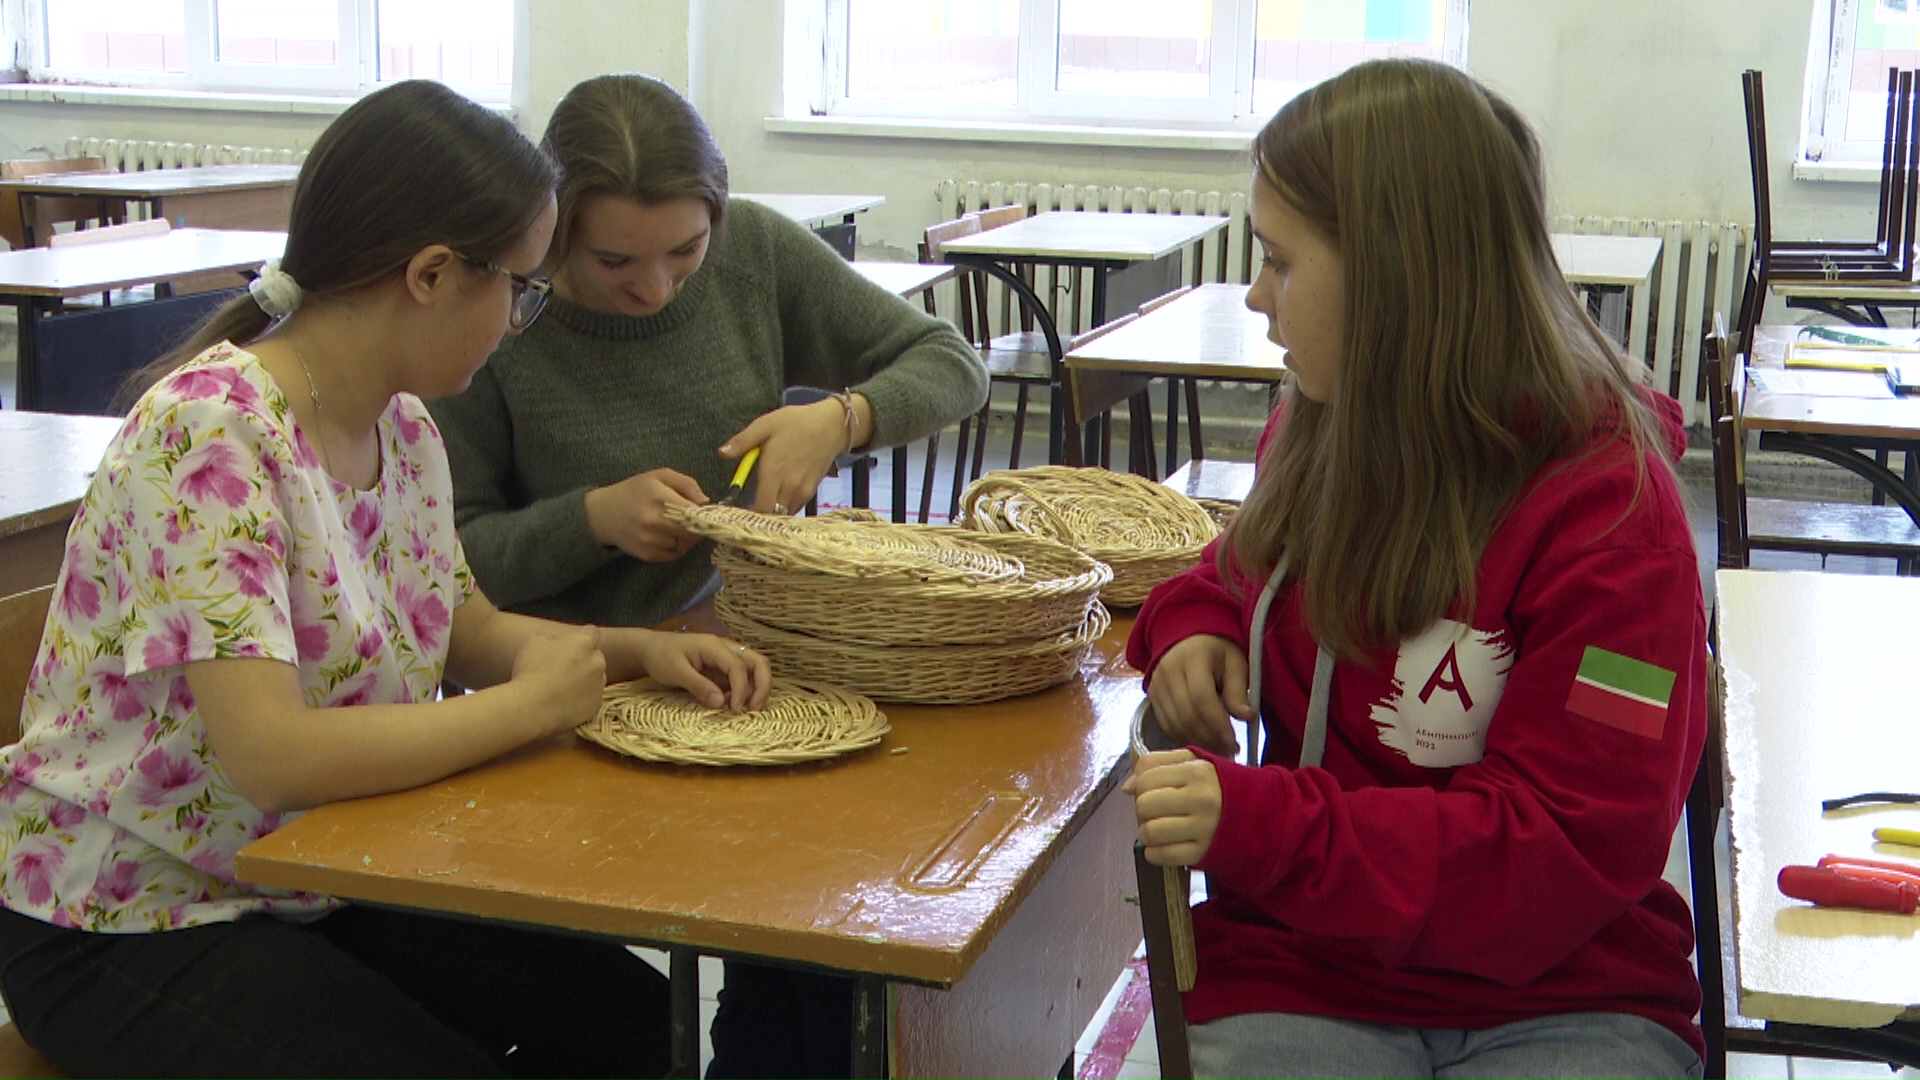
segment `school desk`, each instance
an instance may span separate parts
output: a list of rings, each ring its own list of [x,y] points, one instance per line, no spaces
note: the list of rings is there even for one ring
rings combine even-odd
[[[67,330],[91,343],[62,360],[61,383],[67,386],[86,373],[73,368],[98,368],[109,375],[158,357],[218,299],[207,294],[114,305],[104,310],[69,311],[67,300],[142,285],[156,285],[159,293],[171,292],[171,281],[224,273],[235,287],[244,283],[237,271],[254,268],[284,252],[285,233],[188,228],[157,235],[57,248],[40,247],[0,253],[0,299],[12,302],[18,311],[17,408],[101,412],[107,408],[105,397],[80,378],[74,394],[85,401],[48,403],[41,399],[52,374],[42,370],[43,345],[58,346]]]
[[[1138,910],[1131,905],[1133,801],[1117,790],[1126,772],[1131,716],[1144,695],[1120,655],[1131,619],[1120,617],[1073,682],[1035,695],[971,707],[883,705],[893,729],[880,746],[833,762],[789,768],[697,768],[646,764],[561,736],[467,772],[409,791],[319,807],[239,852],[235,872],[254,884],[317,891],[373,903],[519,923],[669,948],[675,974],[677,1067],[684,1076],[697,1060],[693,955],[725,955],[841,972],[857,978],[854,1076],[1055,1076],[1141,938]]]
[[[228,165],[132,172],[68,173],[0,182],[0,198],[18,199],[28,245],[45,245],[44,227],[36,228],[36,203],[42,198],[94,198],[143,203],[149,217],[166,219],[177,228],[184,226],[225,229],[278,230],[286,229],[293,187],[299,171],[298,165]]]
[[[1555,233],[1550,238],[1566,281],[1587,290],[1596,300],[1593,311],[1599,324],[1634,356],[1644,355],[1650,302],[1648,294],[1652,273],[1663,246],[1661,238]]]
[[[1197,378],[1276,385],[1286,377],[1285,350],[1269,340],[1267,318],[1246,308],[1247,285],[1218,283],[1204,284],[1065,354],[1065,365],[1070,372],[1107,371],[1167,379],[1166,460],[1169,466],[1176,460],[1179,418],[1176,389],[1178,379]],[[1188,417],[1195,455],[1201,450],[1198,414]]]
[[[856,229],[855,215],[883,204],[886,197],[876,195],[770,193],[734,193],[732,197],[762,204],[812,230],[847,260],[852,261],[855,255]]]
[[[1920,441],[1920,396],[1892,394],[1881,374],[1784,367],[1788,348],[1801,329],[1795,326],[1763,325],[1756,329],[1742,420],[1744,428],[1759,431],[1761,448],[1783,450],[1827,461],[1857,474],[1920,522],[1920,490],[1914,488],[1916,459],[1911,452]],[[1908,452],[1908,477],[1903,480],[1875,458],[1882,451]],[[1904,338],[1920,348],[1919,331],[1881,333],[1896,344]]]
[[[1840,281],[1797,281],[1769,282],[1769,291],[1774,295],[1782,297],[1788,307],[1822,312],[1856,326],[1887,327],[1883,308],[1920,309],[1920,283],[1910,282],[1864,283]]]
[[[1874,842],[1876,827],[1920,827],[1920,808],[1878,803],[1822,813],[1822,801],[1868,792],[1915,792],[1915,762],[1920,760],[1920,698],[1907,691],[1902,673],[1912,667],[1920,579],[1805,572],[1719,570],[1716,576],[1720,660],[1724,673],[1724,743],[1739,1012],[1747,1018],[1841,1028],[1877,1028],[1920,1008],[1920,916],[1810,906],[1780,894],[1775,879],[1783,865],[1812,865],[1828,853],[1907,861],[1920,859],[1920,849]]]
[[[1255,464],[1248,462],[1202,459],[1195,459],[1186,463],[1162,481],[1164,485],[1196,499],[1209,499],[1242,504],[1252,491],[1255,477]]]
[[[65,537],[73,516],[106,449],[122,422],[114,418],[75,416],[0,410],[0,597],[54,583],[64,552]]]
[[[942,255],[953,264],[983,270],[1023,296],[1056,357],[1065,355],[1060,328],[1049,315],[1055,305],[1038,297],[1015,268],[1047,266],[1091,271],[1089,329],[1181,286],[1183,249],[1226,227],[1230,219],[1216,216],[1056,211],[1038,214],[978,233],[944,242]],[[1064,368],[1061,364],[1050,384],[1049,462],[1064,461],[1065,409],[1063,398]]]
[[[948,265],[885,261],[864,261],[856,260],[851,265],[854,270],[869,281],[903,298],[911,298],[955,276],[958,268]]]

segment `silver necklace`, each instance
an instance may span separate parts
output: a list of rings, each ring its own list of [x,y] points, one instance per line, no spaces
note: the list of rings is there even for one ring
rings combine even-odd
[[[301,350],[297,343],[289,339],[289,343],[303,372],[309,388],[309,395],[315,410],[315,435],[320,445],[320,450],[324,465],[330,476],[334,474],[324,432],[324,407],[313,376]]]

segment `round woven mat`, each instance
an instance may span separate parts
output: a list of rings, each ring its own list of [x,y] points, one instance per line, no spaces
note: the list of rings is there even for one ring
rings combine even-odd
[[[708,506],[669,509],[664,516],[692,532],[740,550],[767,565],[853,579],[904,577],[924,581],[998,582],[1018,579],[1025,571],[1020,561],[969,540],[962,531],[875,527],[872,523],[846,519],[773,516],[731,506]]]
[[[575,729],[580,737],[615,751],[647,761],[704,765],[781,765],[830,758],[876,745],[890,729],[886,718],[869,699],[831,685],[775,677],[766,706],[756,712],[736,713],[704,706],[683,690],[644,680],[607,686],[597,718]]]

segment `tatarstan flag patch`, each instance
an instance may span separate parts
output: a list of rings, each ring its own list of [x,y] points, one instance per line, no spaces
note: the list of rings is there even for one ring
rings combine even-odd
[[[1654,739],[1661,738],[1676,677],[1675,672],[1590,645],[1585,652],[1566,704],[1567,711],[1624,731]]]

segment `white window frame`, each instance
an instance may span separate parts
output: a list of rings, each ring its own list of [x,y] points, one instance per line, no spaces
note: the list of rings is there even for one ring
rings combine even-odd
[[[20,4],[18,32],[8,35],[17,55],[26,57],[26,75],[31,82],[72,82],[159,90],[307,94],[353,97],[398,80],[381,79],[376,56],[377,0],[337,0],[339,35],[337,61],[330,65],[291,65],[224,62],[217,59],[215,36],[215,0],[184,0],[186,30],[187,72],[181,73],[121,71],[48,66],[45,0],[9,0]],[[449,83],[451,87],[482,103],[504,104],[512,100],[513,86]],[[516,5],[515,53],[523,53],[525,20],[517,15],[525,0]]]
[[[1018,100],[1010,105],[918,98],[907,100],[851,99],[846,96],[849,28],[847,0],[802,0],[788,5],[789,31],[821,42],[818,88],[807,95],[806,112],[825,116],[1109,125],[1155,125],[1236,130],[1257,128],[1268,116],[1254,111],[1254,39],[1258,0],[1215,0],[1209,94],[1203,97],[1172,98],[1078,95],[1058,91],[1048,75],[1058,60],[1058,0],[1021,0]],[[1443,62],[1465,68],[1469,0],[1447,0],[1442,49]],[[798,49],[789,47],[789,59],[812,53],[803,41]]]
[[[1879,134],[1868,140],[1845,140],[1850,108],[1858,19],[1875,17],[1878,0],[1833,0],[1817,7],[1810,52],[1804,157],[1809,162],[1879,164],[1884,158],[1884,143]],[[1898,20],[1920,22],[1920,0],[1906,0],[1908,11]],[[1878,112],[1873,119],[1880,120],[1885,112]],[[1876,122],[1875,132],[1883,130]]]

